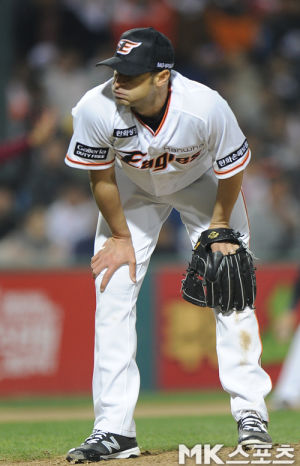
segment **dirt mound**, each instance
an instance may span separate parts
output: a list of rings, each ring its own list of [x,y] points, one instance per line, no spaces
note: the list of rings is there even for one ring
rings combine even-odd
[[[245,456],[239,454],[231,457],[229,455],[236,449],[232,447],[223,447],[217,454],[220,459],[226,464],[226,461],[249,461],[249,464],[266,464],[268,460],[270,465],[275,464],[273,460],[282,461],[282,464],[288,464],[283,462],[294,459],[293,466],[300,466],[300,444],[292,445],[294,449],[294,458],[285,457],[278,458],[279,451],[277,446],[275,445],[271,451],[271,456],[264,456],[264,450],[259,451],[251,450],[244,453]],[[125,460],[109,460],[109,466],[138,466],[159,465],[163,466],[178,465],[178,450],[174,451],[164,452],[142,452],[142,455],[138,458]],[[64,457],[59,457],[54,459],[33,461],[31,462],[4,462],[0,460],[0,465],[11,466],[66,466],[69,464]],[[189,466],[197,464],[195,456],[191,458],[186,458],[185,464]],[[212,459],[209,464],[216,464]],[[99,465],[99,463],[88,463],[91,464]],[[204,464],[204,458],[202,458],[202,464]],[[234,463],[237,464],[246,464],[244,463]]]

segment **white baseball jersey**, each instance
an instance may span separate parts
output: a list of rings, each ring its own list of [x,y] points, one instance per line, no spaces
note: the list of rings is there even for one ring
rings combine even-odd
[[[160,125],[155,132],[148,126],[127,106],[116,104],[112,92],[112,79],[88,91],[72,111],[74,122],[74,132],[65,160],[68,166],[91,170],[105,169],[112,166],[117,160],[131,180],[150,194],[158,196],[170,194],[182,189],[195,181],[212,166],[217,178],[226,178],[236,174],[247,166],[251,156],[247,141],[226,101],[215,91],[206,86],[191,80],[172,70],[167,106]]]

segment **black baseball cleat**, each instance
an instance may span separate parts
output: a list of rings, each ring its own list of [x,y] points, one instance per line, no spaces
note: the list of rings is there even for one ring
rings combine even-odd
[[[272,446],[272,440],[267,430],[268,423],[261,418],[259,414],[255,411],[245,411],[243,416],[238,422],[238,435],[239,433],[238,444],[246,446],[251,446],[265,444]]]
[[[71,449],[68,453],[66,458],[68,461],[76,464],[90,462],[97,462],[103,460],[118,458],[133,458],[140,455],[140,450],[134,437],[128,437],[100,430],[94,429],[92,433],[79,447]]]

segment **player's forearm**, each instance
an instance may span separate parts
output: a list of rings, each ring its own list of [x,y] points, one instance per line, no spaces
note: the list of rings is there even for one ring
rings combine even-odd
[[[210,228],[224,227],[225,228],[229,227],[230,217],[234,206],[241,189],[242,182],[243,176],[243,171],[242,171],[232,177],[225,179],[220,179],[219,181],[216,200],[211,221]]]
[[[114,167],[110,168],[110,169],[98,171],[90,171],[91,188],[96,202],[100,211],[107,222],[111,230],[112,236],[120,238],[131,237],[130,233],[124,214],[119,194],[119,191],[115,180]]]

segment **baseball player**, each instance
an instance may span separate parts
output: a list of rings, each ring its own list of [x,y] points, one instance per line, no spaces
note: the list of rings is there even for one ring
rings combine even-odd
[[[73,109],[74,131],[66,157],[66,163],[71,167],[89,170],[92,191],[100,212],[95,241],[95,254],[90,262],[95,280],[97,305],[95,329],[95,344],[93,386],[95,421],[93,432],[80,446],[69,450],[67,460],[76,462],[95,461],[111,458],[128,458],[140,455],[133,416],[139,392],[139,373],[136,363],[136,303],[141,285],[162,226],[173,208],[179,211],[193,246],[197,244],[200,235],[210,229],[216,229],[210,237],[217,237],[220,232],[237,230],[245,244],[249,238],[249,229],[245,206],[241,191],[243,172],[250,160],[250,151],[247,141],[226,101],[214,90],[186,78],[174,70],[174,51],[169,39],[152,27],[127,30],[121,37],[114,56],[97,64],[111,67],[114,71],[113,78],[87,92]],[[238,425],[240,444],[272,443],[267,431],[268,415],[264,399],[271,388],[270,379],[260,365],[261,346],[257,321],[252,307],[247,306],[240,312],[233,307],[226,313],[217,305],[214,310],[216,321],[217,348],[220,378],[223,388],[230,394],[232,414]],[[210,244],[211,253],[223,256],[234,255],[240,245],[230,239]]]

